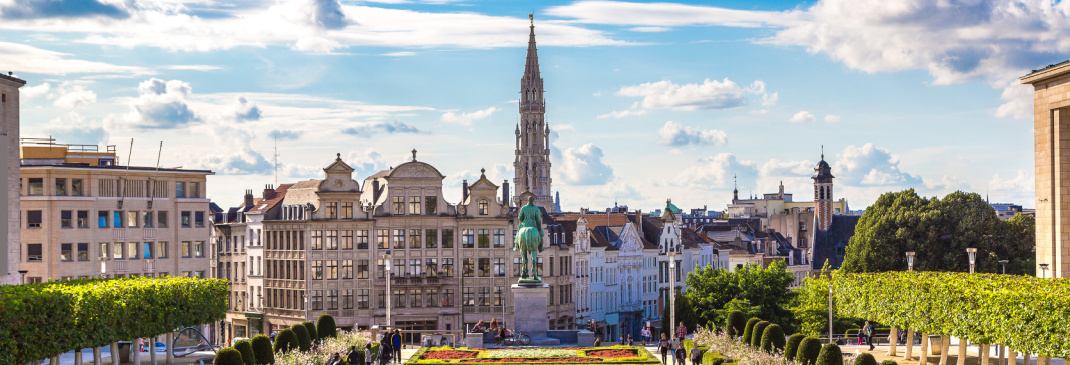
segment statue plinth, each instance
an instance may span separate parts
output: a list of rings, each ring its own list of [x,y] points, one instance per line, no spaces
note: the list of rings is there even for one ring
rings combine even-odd
[[[515,284],[511,286],[511,291],[513,296],[515,329],[526,334],[534,340],[539,339],[546,339],[548,330],[547,307],[547,300],[549,292],[549,286],[541,283],[525,283]]]

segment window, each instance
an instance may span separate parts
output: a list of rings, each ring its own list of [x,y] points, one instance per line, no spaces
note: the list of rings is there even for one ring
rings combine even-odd
[[[71,196],[84,196],[83,183],[83,179],[71,179]]]
[[[393,240],[394,238],[394,243],[393,247],[396,249],[405,249],[405,229],[397,229],[392,233],[394,233]]]
[[[60,261],[68,262],[73,260],[72,251],[72,244],[68,243],[61,244],[60,257]]]
[[[343,230],[341,238],[341,244],[340,248],[344,250],[353,250],[353,230]],[[336,230],[331,232],[337,232]]]
[[[343,204],[342,202],[341,218],[344,219],[352,219],[353,217],[353,203],[351,202],[344,202]]]
[[[513,260],[513,276],[521,276],[522,265],[521,260],[519,257],[514,257]]]
[[[194,221],[195,227],[199,228],[203,228],[204,226],[204,212],[198,211],[193,213],[195,217]]]
[[[505,248],[505,229],[494,229],[494,239],[493,243],[495,248]]]
[[[323,250],[323,236],[322,238],[323,231],[315,230],[310,231],[310,250]]]
[[[383,259],[377,259],[377,278],[384,278],[385,276],[385,267],[387,260]]]
[[[433,215],[437,213],[437,196],[426,196],[424,199],[425,214],[429,215]]]
[[[370,289],[358,289],[357,307],[360,309],[368,309],[370,306],[369,299]]]
[[[416,196],[411,196],[409,202],[409,212],[411,212],[411,214],[418,214],[422,211],[420,206],[421,200],[421,198]]]
[[[486,199],[482,199],[478,201],[478,206],[479,214],[482,215],[487,215],[489,211],[488,206],[488,202]]]
[[[125,226],[125,219],[124,221],[125,214],[121,211],[114,211],[113,214],[113,227],[116,228],[124,228]]]
[[[337,219],[338,217],[338,203],[336,202],[328,202],[326,205],[326,218],[329,219]]]
[[[478,258],[478,263],[479,277],[489,277],[490,275],[491,267],[490,262],[490,258]]]
[[[405,214],[405,204],[404,197],[396,196],[393,199],[393,214],[398,215]]]
[[[311,303],[310,310],[323,310],[323,305],[322,300],[323,291],[319,290],[312,290],[309,298]]]
[[[27,257],[26,262],[42,262],[43,260],[42,244],[27,244]]]
[[[354,305],[354,289],[347,289],[343,291],[342,304],[342,309],[353,309]]]
[[[383,229],[378,229],[377,232],[377,248],[382,249],[389,249],[389,230]]]
[[[121,260],[125,259],[124,250],[125,246],[124,243],[119,242],[115,242],[113,245],[112,256],[113,260]]]
[[[361,259],[357,261],[357,268],[356,279],[367,279],[369,276],[369,259]]]
[[[142,217],[143,227],[148,228],[153,228],[154,226],[154,215],[152,211],[147,211],[143,212]]]
[[[199,258],[204,257],[204,241],[195,241],[193,249],[194,249],[194,256]]]
[[[442,248],[450,248],[450,249],[454,247],[454,234],[452,229],[442,229]]]
[[[438,235],[438,231],[435,229],[427,229],[425,232],[425,248],[437,248]]]
[[[77,261],[89,261],[89,243],[77,243]]]
[[[157,253],[156,251],[157,258],[168,258],[168,242],[164,241],[158,241],[157,243],[156,241],[157,249]]]
[[[154,259],[153,250],[155,246],[153,242],[144,242],[142,246],[142,258],[145,259]]]
[[[77,211],[77,219],[76,223],[78,228],[89,228],[88,217],[88,211],[80,210],[82,211]]]
[[[449,277],[454,277],[454,258],[442,258],[442,271],[444,276]]]
[[[442,300],[443,306],[455,306],[455,291],[452,289],[443,289],[443,296]]]
[[[43,178],[28,178],[28,195],[34,196],[43,195]]]
[[[490,248],[490,231],[487,229],[478,229],[478,248]]]
[[[108,219],[109,215],[109,211],[98,211],[98,228],[108,228],[109,226]]]
[[[462,306],[475,306],[475,287],[463,287],[462,290]]]
[[[419,307],[423,305],[422,290],[420,289],[410,289],[409,291],[410,307]]]
[[[440,305],[437,300],[438,294],[438,289],[434,288],[424,289],[426,301],[425,302],[427,307],[435,307]]]
[[[127,211],[126,214],[127,221],[128,225],[128,227],[133,228],[137,228],[139,219],[138,212],[136,211]]]
[[[425,272],[432,276],[436,276],[438,273],[438,264],[436,258],[427,258],[425,262]]]
[[[99,246],[98,253],[98,259],[101,261],[106,261],[108,258],[108,253],[109,243],[99,243],[98,246]]]
[[[504,293],[504,287],[498,286],[499,287],[495,287],[494,296],[494,301],[493,305],[496,306],[504,306],[505,304]]]
[[[505,258],[494,258],[494,264],[493,271],[495,276],[504,277],[505,275]]]
[[[161,211],[157,212],[157,227],[160,228],[167,228],[168,226],[168,212],[166,211]]]
[[[61,228],[73,228],[72,223],[72,214],[73,212],[69,210],[63,210],[65,211],[61,211],[60,224],[61,222]]]
[[[411,248],[418,249],[422,247],[421,233],[421,229],[410,229],[409,232],[409,247]]]
[[[178,198],[184,198],[186,197],[185,188],[185,182],[176,182],[175,197]]]
[[[475,241],[474,230],[470,229],[463,229],[462,232],[462,248],[475,248]]]
[[[188,194],[190,198],[199,198],[200,196],[200,189],[199,182],[191,182],[190,181],[189,186]]]
[[[42,228],[42,211],[38,210],[33,210],[31,211],[27,211],[27,228]]]
[[[325,279],[330,280],[334,280],[338,279],[338,260],[327,260],[326,263]]]
[[[475,273],[475,258],[464,258],[462,268],[462,275],[465,277],[473,277]]]
[[[311,273],[311,280],[323,280],[323,265],[324,265],[322,260],[312,260],[310,265]]]
[[[478,296],[480,306],[489,306],[490,302],[490,287],[479,287],[479,298]]]
[[[134,259],[138,259],[138,243],[136,242],[128,242],[126,246],[127,251],[126,254],[127,254],[126,258],[133,260]]]
[[[328,230],[324,231],[325,235],[325,248],[329,250],[338,250],[338,230]]]
[[[56,188],[55,196],[67,196],[67,183],[66,185],[67,180],[64,178],[55,178],[55,190]]]
[[[410,259],[409,262],[408,270],[407,274],[411,276],[419,276],[421,273],[422,265],[420,259]]]
[[[181,211],[181,227],[184,228],[190,228],[191,226],[191,212],[187,211],[183,211],[182,213]]]
[[[369,247],[368,243],[369,243],[368,235],[369,231],[367,230],[356,230],[356,244],[358,249],[368,249]]]

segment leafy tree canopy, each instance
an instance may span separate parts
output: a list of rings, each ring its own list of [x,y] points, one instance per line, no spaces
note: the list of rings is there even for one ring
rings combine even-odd
[[[727,310],[739,310],[768,321],[786,326],[792,323],[792,313],[787,309],[793,295],[788,288],[794,281],[794,276],[786,270],[786,264],[782,261],[775,261],[767,267],[751,264],[731,272],[709,266],[689,273],[686,280],[689,289],[686,295],[697,313],[701,324],[712,323],[718,326],[724,326]]]

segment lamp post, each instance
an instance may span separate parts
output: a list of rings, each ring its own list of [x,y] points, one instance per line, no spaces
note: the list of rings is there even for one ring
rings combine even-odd
[[[1046,272],[1048,268],[1049,264],[1045,263],[1044,263],[1039,264],[1039,265],[1042,271],[1042,278],[1046,278]]]
[[[829,293],[829,306],[828,304],[829,312],[829,339],[830,343],[833,343],[833,338],[834,334],[833,329],[833,299],[832,292],[833,286],[831,283],[828,285]]]
[[[1006,272],[1006,264],[1010,261],[1006,260],[1001,260],[997,261],[1002,265],[1002,272],[1005,276]]]
[[[392,304],[391,302],[392,292],[391,288],[392,270],[392,258],[391,251],[387,250],[384,255],[385,262],[386,276],[386,323],[388,327],[392,325],[391,316],[391,308]]]
[[[908,267],[908,271],[913,271],[915,252],[913,251],[909,251],[911,252],[906,252]]]
[[[968,256],[969,257],[970,273],[973,274],[975,270],[975,264],[977,248],[967,248]]]
[[[668,331],[670,331],[670,338],[675,339],[676,333],[674,330],[675,320],[675,266],[676,268],[675,259],[675,247],[670,247],[671,250],[668,252],[669,260],[670,291],[670,321]]]
[[[17,272],[20,274],[21,278],[21,284],[25,284],[25,276],[28,272],[28,270],[18,270]]]

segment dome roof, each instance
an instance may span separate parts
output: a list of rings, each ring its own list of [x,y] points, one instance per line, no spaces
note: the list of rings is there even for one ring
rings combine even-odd
[[[831,168],[829,164],[823,159],[814,167],[815,173],[812,178],[816,180],[821,179],[830,179],[835,177],[831,173]]]

